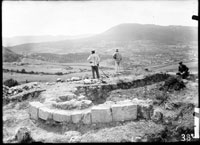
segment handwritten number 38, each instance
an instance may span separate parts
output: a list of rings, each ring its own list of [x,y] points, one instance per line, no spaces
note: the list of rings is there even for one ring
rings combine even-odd
[[[184,135],[186,134],[182,134],[181,137],[182,135],[182,140],[180,141],[191,141],[191,139],[192,133],[191,135],[189,134]]]

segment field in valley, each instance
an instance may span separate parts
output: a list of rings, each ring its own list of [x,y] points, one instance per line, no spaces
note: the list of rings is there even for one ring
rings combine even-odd
[[[3,72],[3,81],[4,81],[11,78],[16,80],[20,83],[25,83],[27,79],[28,82],[55,82],[57,78],[60,78],[64,80],[70,79],[72,77],[78,77],[82,78],[88,76],[90,79],[92,76],[92,74],[90,65],[86,63],[50,63],[52,62],[29,63],[22,65],[16,65],[16,63],[11,63],[5,62],[7,63],[3,63],[3,69],[14,70],[14,71],[19,70],[25,69],[28,72],[32,72],[30,71],[36,72],[51,73],[49,74],[41,74],[43,73],[35,74],[27,74],[12,72]],[[133,66],[131,70],[126,70],[122,68],[122,73],[127,74],[140,75],[141,73],[145,74],[145,68],[148,68],[149,71],[153,71],[172,72],[177,72],[178,70],[178,61],[176,62],[171,63],[156,65],[152,65],[145,67]],[[101,76],[105,76],[104,74],[108,75],[112,75],[115,73],[114,70],[114,64],[113,66],[103,65],[105,66],[101,66],[99,71]],[[191,73],[197,73],[198,71],[198,62],[196,61],[186,61],[185,63],[189,68]],[[64,74],[62,75],[57,75],[54,73],[62,72]]]
[[[11,70],[15,71],[25,69],[26,72],[31,72],[31,71],[35,72],[39,72],[38,74],[32,73],[34,74],[28,74],[13,72],[3,72],[3,81],[4,81],[11,78],[16,80],[20,83],[22,83],[26,82],[26,79],[29,82],[55,82],[57,78],[60,78],[64,80],[69,79],[72,77],[79,77],[81,78],[87,76],[91,77],[92,74],[90,65],[85,63],[52,63],[48,62],[32,63],[27,63],[20,65],[16,65],[19,63],[9,63],[7,62],[3,64],[3,69]],[[102,75],[102,70],[107,73],[113,72],[114,70],[113,66],[100,66],[101,70],[99,70]],[[59,72],[63,73],[63,75],[57,75],[55,74]],[[50,74],[45,74],[45,73],[49,73]]]

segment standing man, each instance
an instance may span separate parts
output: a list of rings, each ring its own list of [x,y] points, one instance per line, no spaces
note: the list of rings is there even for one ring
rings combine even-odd
[[[87,60],[90,62],[92,70],[93,79],[95,79],[95,71],[98,79],[99,79],[99,67],[98,69],[99,66],[100,58],[96,53],[95,55],[95,50],[93,50],[92,49],[91,54],[88,58]]]
[[[113,56],[113,58],[115,61],[115,72],[118,73],[120,72],[120,65],[122,58],[121,54],[120,54],[118,49],[116,49],[116,51]]]

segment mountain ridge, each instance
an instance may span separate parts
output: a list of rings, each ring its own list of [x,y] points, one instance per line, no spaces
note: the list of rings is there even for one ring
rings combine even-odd
[[[130,42],[134,42],[139,40],[146,41],[150,41],[153,43],[174,44],[181,43],[188,43],[192,41],[197,41],[197,32],[198,32],[196,27],[184,26],[163,26],[148,24],[146,24],[124,23],[126,24],[121,24],[113,27],[107,30],[100,34],[95,35],[85,38],[70,40],[69,39],[52,42],[30,43],[9,47],[8,48],[16,53],[22,54],[25,53],[45,53],[49,52],[59,54],[75,53],[89,51],[92,49],[97,49],[100,51],[105,52],[107,48],[111,48],[122,47],[125,49],[126,45]]]

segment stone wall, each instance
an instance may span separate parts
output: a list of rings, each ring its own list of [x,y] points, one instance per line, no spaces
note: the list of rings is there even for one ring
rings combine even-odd
[[[29,112],[30,118],[37,120],[41,119],[47,121],[51,120],[56,122],[65,123],[72,123],[76,124],[79,123],[83,124],[102,123],[106,123],[124,121],[128,121],[142,119],[150,120],[152,115],[153,110],[152,102],[147,100],[138,100],[132,99],[134,100],[127,100],[116,102],[105,102],[104,104],[96,105],[86,109],[80,110],[63,110],[51,108],[46,107],[45,105],[39,102],[30,102],[29,105]]]
[[[30,118],[37,120],[39,119],[46,120],[52,120],[57,122],[66,123],[80,123],[84,124],[99,123],[106,123],[120,121],[133,120],[137,119],[137,104],[136,104],[132,102],[121,104],[123,103],[115,104],[103,104],[91,107],[92,108],[81,110],[66,110],[52,109],[45,106],[42,103],[38,102],[30,102],[29,105],[29,112]]]
[[[38,102],[30,102],[29,113],[31,118],[38,120],[38,119],[47,120],[52,120],[56,122],[69,123],[81,123],[85,124],[98,123],[105,123],[123,121],[133,120],[140,119],[147,119],[147,120],[151,119],[152,114],[153,110],[152,102],[136,100],[131,100],[113,103],[109,103],[105,102],[107,97],[110,95],[110,91],[117,89],[126,89],[140,87],[163,81],[167,79],[171,75],[161,73],[155,74],[143,77],[136,80],[130,80],[126,82],[119,82],[116,84],[91,85],[78,86],[76,91],[74,93],[78,96],[83,95],[94,102],[94,106],[86,109],[78,110],[64,110],[53,108],[49,108]]]

